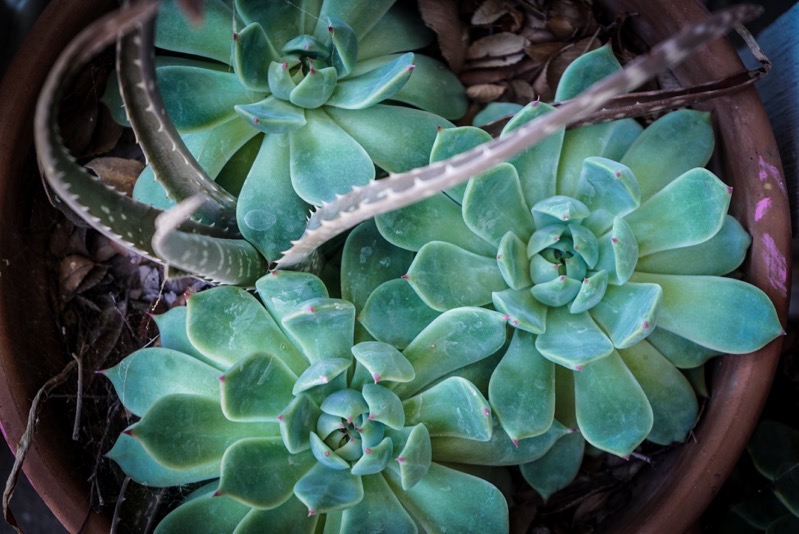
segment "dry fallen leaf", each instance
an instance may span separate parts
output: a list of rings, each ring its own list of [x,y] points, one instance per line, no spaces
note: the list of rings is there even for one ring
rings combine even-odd
[[[92,170],[100,179],[104,183],[113,187],[119,191],[129,195],[132,193],[136,180],[144,167],[142,163],[136,160],[113,157],[100,157],[92,160],[85,166]]]
[[[418,0],[418,6],[425,24],[437,34],[439,47],[442,55],[451,70],[456,73],[460,72],[464,64],[466,52],[466,28],[459,16],[458,5],[455,0]]]

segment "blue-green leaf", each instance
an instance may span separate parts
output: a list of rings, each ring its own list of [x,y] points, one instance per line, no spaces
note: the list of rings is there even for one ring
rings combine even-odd
[[[342,80],[337,84],[327,104],[334,107],[349,109],[363,109],[374,105],[393,96],[409,79],[413,71],[414,53],[406,53],[391,61],[366,72],[362,72]]]
[[[403,349],[426,327],[439,316],[440,312],[434,310],[425,304],[405,279],[397,279],[385,283],[377,287],[370,296],[358,317],[358,321],[365,327],[372,336],[399,349]]]
[[[481,441],[490,439],[492,432],[492,423],[491,412],[488,402],[472,383],[459,377],[451,377],[402,402],[405,412],[406,424],[411,425],[422,423],[427,427],[431,437],[457,437]]]
[[[164,518],[158,525],[155,531],[158,534],[179,534],[187,532],[233,532],[245,516],[251,511],[251,507],[245,505],[231,498],[215,496],[214,491],[210,491],[205,494],[194,498],[181,505]]]
[[[298,377],[279,358],[265,353],[257,353],[243,357],[229,368],[221,378],[221,406],[226,417],[234,421],[276,421],[276,417],[286,408],[293,399],[292,388]]]
[[[282,134],[291,132],[303,127],[307,123],[304,109],[271,95],[263,100],[250,104],[239,104],[233,107],[240,117],[254,128],[265,133],[276,134]]]
[[[547,318],[546,331],[537,338],[535,345],[541,354],[555,363],[574,370],[580,370],[588,364],[603,359],[611,354],[614,349],[612,343],[586,312],[575,314],[570,313],[566,307],[550,308]]]
[[[360,476],[353,475],[347,470],[334,470],[317,463],[314,467],[303,476],[294,486],[294,493],[308,508],[309,515],[345,509],[360,502],[364,495],[363,487]]]
[[[621,286],[608,286],[603,299],[590,310],[590,315],[608,335],[616,348],[628,348],[647,337],[655,327],[663,298],[661,288],[656,284],[641,284],[629,282]]]
[[[496,247],[508,232],[513,232],[525,242],[529,239],[534,229],[530,209],[525,202],[518,176],[514,167],[507,163],[501,163],[489,171],[469,180],[463,199],[462,212],[465,223],[476,234]]]
[[[283,317],[281,322],[289,334],[302,349],[304,356],[312,363],[325,358],[350,358],[354,332],[355,308],[351,303],[340,299],[318,298],[305,301]]]

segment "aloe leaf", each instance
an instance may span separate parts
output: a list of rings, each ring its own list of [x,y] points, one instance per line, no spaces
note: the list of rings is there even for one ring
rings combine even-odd
[[[536,460],[519,466],[522,475],[527,482],[542,496],[545,502],[555,492],[568,486],[575,478],[582,463],[585,449],[585,440],[581,434],[577,432],[561,436],[543,456]]]
[[[608,274],[608,283],[612,285],[621,285],[626,283],[633,274],[639,257],[639,251],[637,238],[628,222],[623,217],[616,217],[613,222],[612,230],[598,238],[599,253],[598,260],[594,269],[598,271],[605,270]]]
[[[492,302],[492,292],[501,291],[507,288],[495,258],[478,255],[446,242],[435,241],[424,245],[415,258],[405,277],[426,304],[435,310],[442,311],[463,306],[481,306]],[[456,270],[451,273],[447,268]]]
[[[648,336],[655,327],[663,298],[661,288],[656,284],[648,284],[628,283],[621,286],[608,286],[604,298],[589,311],[590,315],[608,335],[616,348],[626,348],[631,347]]]
[[[682,109],[667,114],[648,126],[628,150],[620,162],[629,167],[638,179],[641,191],[641,200],[644,201],[662,189],[677,177],[693,168],[704,167],[709,160],[714,148],[714,137],[710,114],[694,110]]]
[[[234,53],[233,62],[234,70],[243,86],[248,90],[260,92],[269,92],[268,75],[268,70],[270,63],[279,59],[278,55],[270,43],[262,26],[256,22],[248,25],[235,36],[233,49]]]
[[[559,158],[564,137],[564,130],[560,130],[508,160],[517,170],[524,198],[528,206],[533,206],[538,202],[556,194],[556,181]],[[544,114],[554,110],[553,106],[535,101],[513,116],[502,130],[501,138],[522,125]]]
[[[722,227],[713,237],[708,240],[696,245],[668,250],[648,255],[639,259],[635,271],[668,274],[704,275],[719,276],[731,273],[742,264],[752,240],[750,236],[737,220],[730,215],[726,215]]]
[[[379,230],[386,240],[399,247],[418,252],[424,245],[433,241],[440,241],[448,243],[477,254],[493,256],[496,249],[472,232],[463,220],[461,206],[444,193],[435,195],[406,207],[380,215],[375,218]]]
[[[411,381],[399,384],[393,390],[402,398],[406,398],[432,382],[450,372],[490,356],[502,347],[505,341],[505,321],[501,314],[481,308],[464,307],[448,311],[441,315],[419,334],[403,353],[413,366],[417,376]]]
[[[310,440],[309,436],[314,429],[321,412],[319,408],[308,395],[302,395],[296,396],[283,413],[278,417],[280,434],[286,449],[294,455],[310,448]]]
[[[341,266],[341,274],[342,298],[353,303],[357,310],[361,311],[374,290],[383,283],[390,280],[397,279],[406,272],[412,261],[414,255],[409,251],[393,246],[382,237],[373,221],[368,221],[355,228],[347,238],[342,255]]]
[[[625,216],[639,207],[640,203],[640,189],[636,178],[628,167],[607,158],[595,157],[589,157],[584,160],[576,192],[576,198],[584,203],[592,212],[582,224],[596,235],[602,235],[611,227],[616,216]]]
[[[360,476],[353,475],[347,470],[334,470],[317,463],[314,467],[309,470],[294,486],[294,492],[298,499],[307,506],[309,515],[345,509],[356,504],[362,500],[364,492]]]
[[[257,130],[271,134],[281,134],[294,132],[307,124],[304,108],[271,95],[260,101],[250,104],[239,104],[234,106],[235,111],[245,122]]]
[[[377,287],[369,297],[362,311],[358,316],[358,320],[374,338],[402,350],[426,327],[441,314],[425,304],[405,279],[398,279],[386,282]]]
[[[636,447],[645,440],[653,426],[653,411],[643,390],[617,352],[613,351],[608,357],[592,363],[574,376],[576,415],[580,431],[588,442],[601,450],[624,457],[629,456]]]
[[[291,180],[295,191],[302,199],[311,204],[318,205],[334,199],[336,195],[349,192],[353,186],[363,186],[375,177],[374,165],[363,147],[341,128],[323,110],[306,110],[307,126],[288,134],[290,142],[290,162]]]
[[[546,319],[548,307],[535,299],[528,288],[522,288],[517,290],[509,289],[492,293],[492,301],[495,309],[506,316],[508,323],[515,328],[535,334],[542,334],[546,329]]]
[[[413,71],[414,54],[409,52],[369,71],[360,73],[339,81],[327,102],[327,105],[345,109],[362,109],[372,106],[392,97],[409,79]]]
[[[657,252],[699,244],[713,237],[722,227],[729,207],[731,192],[725,184],[709,171],[698,167],[681,175],[641,205],[640,208],[625,217],[637,238],[640,257]]]
[[[113,367],[102,372],[112,383],[123,405],[135,415],[141,416],[156,402],[167,395],[180,393],[196,395],[219,400],[219,370],[183,353],[164,348],[145,348],[135,352]],[[175,380],[176,375],[182,379]]]
[[[423,423],[429,431],[431,438],[440,437],[457,437],[481,441],[490,439],[492,431],[491,411],[488,402],[472,383],[459,377],[452,377],[437,384],[417,395],[402,402],[407,425]]]
[[[167,467],[175,469],[191,468],[220,461],[225,450],[232,444],[242,438],[264,436],[276,436],[279,430],[275,423],[243,423],[233,422],[224,417],[217,400],[198,396],[182,394],[172,394],[161,399],[150,408],[141,420],[129,428],[127,432],[141,442],[146,451],[157,461]],[[174,435],[180,435],[182,439],[176,440]]]
[[[653,427],[646,439],[661,445],[684,441],[698,418],[699,408],[693,389],[687,379],[662,355],[650,344],[645,340],[627,349],[619,350],[619,354],[645,393],[653,411]]]
[[[435,35],[420,19],[416,11],[402,4],[395,3],[377,22],[366,34],[362,35],[359,41],[358,60],[363,61],[372,58],[410,50],[421,49],[435,41]]]
[[[657,350],[673,364],[677,367],[683,369],[692,369],[700,367],[711,358],[724,353],[719,351],[713,350],[693,342],[661,328],[656,328],[647,339]]]
[[[265,353],[256,353],[242,358],[230,367],[221,378],[221,407],[226,417],[234,421],[276,421],[276,417],[286,408],[293,399],[292,389],[297,377],[279,358]]]
[[[529,239],[534,229],[530,209],[524,200],[518,176],[514,167],[507,163],[501,163],[489,171],[471,179],[468,184],[463,199],[462,213],[464,221],[474,233],[493,245],[498,246],[503,236],[512,231],[524,241]]]
[[[302,303],[282,318],[281,323],[289,334],[302,349],[304,355],[312,363],[325,358],[350,358],[350,350],[353,345],[355,309],[351,303],[339,299],[317,298]]]
[[[208,357],[226,366],[230,366],[241,358],[254,353],[265,353],[279,356],[292,372],[299,374],[305,369],[307,363],[297,349],[292,345],[256,298],[241,289],[230,287],[222,287],[213,291],[201,292],[191,296],[187,305],[187,333],[192,343]],[[215,328],[208,328],[208,324],[213,324]]]
[[[432,113],[417,109],[392,105],[377,104],[364,109],[338,109],[334,107],[325,108],[325,112],[345,131],[363,147],[377,166],[388,172],[402,172],[426,165],[428,161],[428,154],[435,139],[437,128],[448,128],[452,126],[450,122]]]
[[[266,532],[289,532],[293,534],[314,534],[318,520],[318,516],[308,516],[306,507],[297,498],[292,496],[289,500],[277,507],[268,510],[252,509],[241,521],[236,528],[235,534],[256,534]]]
[[[664,298],[658,322],[658,326],[700,345],[725,353],[749,353],[761,348],[784,332],[773,304],[765,293],[756,287],[736,279],[707,276],[661,275],[636,273],[631,280],[643,283],[655,283],[661,286]],[[747,314],[741,314],[740,310],[747,310]]]
[[[243,236],[257,247],[266,258],[273,259],[278,257],[282,251],[290,247],[291,241],[302,235],[306,224],[306,213],[309,207],[295,192],[291,182],[290,159],[287,137],[277,135],[267,135],[243,185],[237,206],[237,218],[239,228]],[[270,199],[266,203],[263,199]]]
[[[362,476],[362,481],[364,489],[364,498],[360,503],[343,511],[340,526],[337,532],[363,532],[368,531],[389,534],[408,534],[418,532],[414,521],[408,514],[382,475]]]
[[[322,281],[317,277],[309,273],[290,271],[274,271],[257,280],[256,285],[258,295],[273,319],[278,322],[300,304],[308,300],[328,297],[328,290]]]
[[[230,62],[233,37],[231,31],[231,21],[236,20],[235,14],[225,2],[220,0],[204,0],[203,5],[203,22],[198,26],[192,24],[181,9],[178,2],[174,0],[160,2],[157,24],[156,46],[165,49],[209,58],[226,64]]]
[[[115,461],[127,475],[140,484],[153,487],[167,487],[187,484],[218,477],[220,472],[220,467],[218,463],[209,463],[186,469],[171,469],[164,466],[150,456],[139,441],[123,432],[118,438],[111,450],[106,453],[105,457]]]
[[[588,364],[604,359],[612,353],[614,348],[612,342],[601,330],[586,312],[575,314],[570,313],[565,307],[550,308],[547,317],[546,331],[537,337],[535,346],[542,355],[555,363],[573,370],[580,370]]]
[[[356,359],[369,373],[376,384],[380,381],[406,382],[413,379],[415,375],[413,366],[404,355],[395,348],[385,343],[379,342],[362,342],[352,347],[352,352]]]
[[[747,447],[753,462],[759,473],[773,482],[781,473],[781,468],[787,465],[799,463],[799,431],[783,423],[770,420],[765,420],[758,424]]]
[[[390,470],[385,471],[385,479],[403,505],[427,532],[441,532],[447,530],[463,533],[494,533],[507,532],[509,527],[507,503],[501,492],[493,485],[479,478],[436,464],[432,464],[428,473],[412,488],[402,491],[398,476]],[[450,488],[452,492],[451,497],[443,501],[441,488]]]
[[[489,400],[505,432],[514,440],[532,437],[545,433],[551,426],[554,418],[555,404],[555,365],[541,355],[535,347],[535,338],[532,334],[516,329],[510,344],[503,357],[491,376],[489,387]]]
[[[178,534],[186,532],[233,532],[251,510],[253,509],[233,499],[225,497],[215,497],[213,491],[197,497],[179,506],[162,520],[155,529],[156,534]]]

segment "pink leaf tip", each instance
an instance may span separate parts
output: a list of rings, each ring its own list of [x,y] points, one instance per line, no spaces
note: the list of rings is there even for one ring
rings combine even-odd
[[[375,384],[379,382],[381,378],[380,374],[374,373],[373,372],[372,377],[373,379]]]
[[[512,443],[516,449],[519,445],[519,440],[517,439],[512,439]]]
[[[401,456],[396,458],[396,461],[401,464],[405,462],[405,458]]]

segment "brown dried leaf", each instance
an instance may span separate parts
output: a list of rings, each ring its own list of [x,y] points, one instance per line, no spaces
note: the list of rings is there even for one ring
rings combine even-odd
[[[569,39],[575,35],[576,30],[569,20],[561,17],[553,17],[547,21],[546,28],[554,35],[556,39],[563,40]]]
[[[59,273],[58,278],[61,291],[61,296],[64,300],[68,300],[71,296],[77,293],[80,286],[83,281],[89,274],[95,266],[95,262],[84,256],[74,254],[66,257],[59,263]]]
[[[465,64],[465,70],[482,69],[486,69],[498,67],[506,67],[520,62],[525,56],[524,52],[505,56],[491,57],[470,61]]]
[[[530,83],[524,80],[516,78],[510,81],[510,90],[513,97],[513,101],[520,103],[532,102],[535,98],[535,93]]]
[[[525,48],[525,52],[533,61],[542,65],[546,63],[564,47],[564,43],[557,41],[551,41],[549,42],[535,43],[530,45]]]
[[[524,25],[521,31],[521,34],[532,43],[546,42],[555,40],[555,36],[547,29],[546,22],[542,19],[527,13],[525,17]]]
[[[581,502],[575,511],[573,522],[578,523],[589,521],[589,518],[597,516],[602,510],[602,508],[611,494],[608,490],[604,492],[599,492],[589,496]]]
[[[486,25],[494,23],[500,18],[508,13],[508,9],[504,0],[485,0],[474,13],[471,19],[471,23],[474,25]]]
[[[493,101],[500,97],[505,92],[506,88],[505,86],[492,84],[481,84],[468,87],[466,88],[467,95],[470,98],[478,102],[488,103]]]
[[[418,0],[418,7],[425,24],[437,34],[439,47],[443,56],[451,70],[456,73],[462,69],[466,54],[467,38],[466,29],[459,16],[458,5],[455,0]]]
[[[144,167],[142,163],[136,160],[113,157],[100,157],[90,161],[86,166],[96,174],[102,182],[113,187],[119,191],[129,195],[132,193],[136,180]]]
[[[512,55],[523,52],[525,47],[528,43],[524,37],[520,35],[507,32],[503,32],[484,37],[472,43],[467,50],[466,54],[466,58],[472,60],[489,57],[493,58]]]

